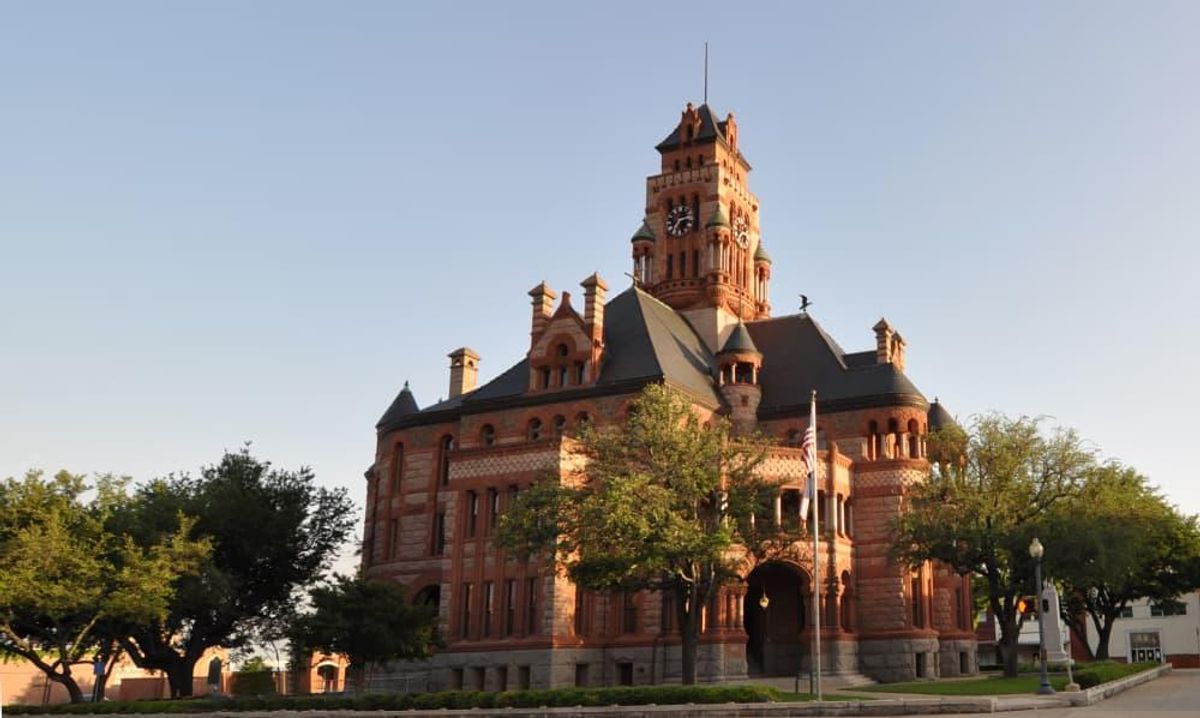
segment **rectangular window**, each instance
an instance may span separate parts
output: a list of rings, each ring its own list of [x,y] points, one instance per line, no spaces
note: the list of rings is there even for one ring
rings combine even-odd
[[[674,630],[675,618],[674,596],[668,591],[661,592],[660,625],[660,629],[663,634],[670,633]]]
[[[507,666],[500,666],[496,668],[496,684],[495,689],[498,691],[506,691],[508,688],[508,670]]]
[[[466,508],[467,514],[465,535],[469,538],[475,536],[479,506],[478,497],[475,491],[468,491],[466,497],[467,497]]]
[[[699,252],[695,249],[692,254],[692,277],[699,277]]]
[[[1177,616],[1186,615],[1187,611],[1186,603],[1171,599],[1163,601],[1156,601],[1150,604],[1150,608],[1151,616],[1157,617],[1168,616]]]
[[[465,638],[470,638],[472,584],[463,582],[462,587],[460,623],[460,637]]]
[[[577,586],[575,591],[573,623],[573,629],[576,636],[581,636],[585,635],[587,628],[587,622],[585,614],[585,597],[583,589]]]
[[[531,672],[530,666],[518,666],[518,684],[517,688],[520,690],[528,690],[531,686],[530,676]]]
[[[635,633],[637,630],[637,608],[634,594],[628,592],[623,594],[622,607],[622,631],[625,633]]]
[[[622,662],[618,664],[618,677],[619,685],[624,686],[633,686],[634,667],[632,662]]]
[[[680,252],[680,262],[679,260],[680,276],[681,278],[685,278],[687,275],[687,255],[686,251],[684,252]]]
[[[923,627],[922,595],[921,588],[921,582],[919,578],[912,578],[911,583],[910,590],[912,606],[912,625],[915,627]]]
[[[583,687],[588,685],[588,665],[581,663],[575,665],[575,687]]]
[[[955,589],[954,612],[954,624],[958,629],[966,629],[965,620],[965,615],[963,597],[963,589],[959,587]]]
[[[463,687],[463,668],[453,668],[451,671],[451,688],[454,690],[461,690]]]
[[[668,254],[667,258],[666,277],[668,280],[672,278],[673,274],[673,255]]]
[[[538,579],[526,579],[526,635],[538,635]]]
[[[446,516],[445,512],[440,512],[435,515],[434,528],[434,533],[432,551],[433,555],[442,555],[445,553],[446,537]]]
[[[493,488],[488,489],[489,509],[489,530],[493,530],[497,527],[499,517],[501,510],[500,496],[498,491]]]
[[[472,669],[473,677],[473,689],[477,691],[481,691],[485,690],[486,672],[486,668],[481,666]]]
[[[508,578],[505,582],[505,635],[509,636],[513,635],[515,630],[517,605],[516,586],[515,580]]]
[[[920,653],[916,653],[914,656],[915,662],[915,676],[918,678],[924,678],[926,674],[925,667],[924,654]]]
[[[483,589],[484,607],[482,632],[484,637],[491,637],[492,632],[494,609],[494,586],[493,582],[489,581],[484,583]]]
[[[402,444],[398,444],[395,449],[393,460],[393,478],[391,490],[392,495],[397,495],[401,492],[404,464],[404,448]]]
[[[969,675],[971,672],[970,668],[969,653],[964,651],[959,653],[959,667],[960,675]]]
[[[389,529],[389,545],[388,552],[389,558],[393,560],[397,558],[399,553],[400,523],[398,518],[394,518],[390,520]]]
[[[1118,618],[1133,618],[1133,610],[1131,606],[1124,606],[1119,613]]]

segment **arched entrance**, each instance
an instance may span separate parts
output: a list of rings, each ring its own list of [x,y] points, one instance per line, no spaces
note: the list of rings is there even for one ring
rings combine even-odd
[[[808,574],[795,565],[781,562],[768,562],[757,567],[747,578],[748,588],[743,605],[744,627],[747,634],[747,656],[748,670],[752,675],[767,676],[795,675],[799,670],[807,648],[801,634],[807,624],[808,598],[811,592]],[[762,600],[765,594],[767,600],[765,609]]]
[[[439,613],[440,607],[440,585],[427,585],[416,593],[413,598],[413,605],[427,607],[435,614]]]

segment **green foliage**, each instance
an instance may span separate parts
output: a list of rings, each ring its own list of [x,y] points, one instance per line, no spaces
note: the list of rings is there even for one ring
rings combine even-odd
[[[575,584],[594,590],[664,590],[673,593],[683,640],[684,683],[694,682],[694,650],[698,638],[700,610],[720,584],[737,578],[748,551],[761,557],[789,546],[796,537],[765,521],[752,522],[751,515],[771,516],[771,500],[778,490],[755,473],[766,454],[765,443],[733,435],[729,423],[720,417],[704,422],[686,396],[664,385],[651,385],[634,401],[627,421],[620,425],[581,431],[578,451],[585,461],[578,475],[564,479],[554,473],[521,494],[514,507],[502,516],[495,543],[521,557],[542,554],[558,568],[563,568]]]
[[[302,649],[346,656],[354,673],[360,676],[367,665],[395,659],[427,657],[437,641],[437,615],[426,606],[410,606],[401,587],[393,582],[336,576],[330,585],[315,588],[309,593],[313,612],[298,617],[292,629],[293,643]]]
[[[463,691],[417,694],[370,694],[356,697],[342,696],[289,696],[211,700],[114,702],[77,706],[7,706],[5,711],[14,715],[80,713],[113,714],[185,713],[206,713],[219,711],[306,710],[334,711],[339,710],[390,711],[419,709],[522,708],[624,705],[646,705],[750,703],[762,703],[780,701],[784,696],[774,688],[759,686],[669,686],[650,686],[511,691],[502,693]]]
[[[959,430],[936,432],[931,441],[931,455],[937,459],[928,481],[912,488],[908,509],[897,522],[896,557],[913,566],[930,559],[944,562],[961,574],[978,574],[986,585],[989,611],[997,617],[1001,630],[1000,647],[1005,657],[1006,675],[1016,675],[1016,643],[1022,619],[1015,604],[1021,595],[1034,592],[1033,563],[1027,548],[1050,509],[1076,495],[1087,477],[1096,469],[1096,459],[1072,430],[1057,429],[1046,435],[1036,419],[989,415],[977,419],[966,433]]]
[[[199,476],[171,476],[140,487],[132,504],[112,519],[135,535],[140,545],[150,545],[179,530],[185,517],[195,517],[190,536],[211,543],[212,553],[199,572],[178,579],[166,616],[149,624],[125,625],[121,644],[139,667],[166,671],[174,696],[190,695],[192,668],[208,647],[236,648],[246,643],[267,625],[278,624],[295,612],[297,593],[319,580],[354,527],[352,505],[344,489],[333,490],[317,486],[313,472],[307,468],[291,471],[276,469],[244,450],[226,453],[218,464],[203,468]]]
[[[75,702],[83,699],[72,673],[72,665],[84,662],[94,653],[110,656],[112,639],[105,630],[115,623],[147,623],[163,619],[174,596],[174,582],[183,576],[194,574],[210,550],[206,540],[188,538],[193,522],[180,518],[174,531],[160,533],[154,541],[138,545],[131,534],[108,522],[112,515],[128,506],[127,479],[100,476],[90,486],[83,477],[60,472],[50,479],[33,470],[21,480],[9,479],[0,484],[0,652],[30,661],[51,679],[64,685]]]
[[[243,663],[240,668],[241,672],[271,671],[272,667],[262,656],[252,656]]]
[[[1151,662],[1146,662],[1129,664],[1109,661],[1099,661],[1081,665],[1074,673],[1074,678],[1081,688],[1086,689],[1131,675],[1156,668],[1161,664]]]
[[[242,670],[234,674],[231,691],[236,696],[270,696],[276,693],[275,677],[273,672],[268,670]]]
[[[1086,615],[1092,620],[1100,639],[1092,654],[1101,659],[1108,658],[1108,644],[1113,624],[1125,607],[1141,597],[1165,603],[1200,586],[1200,534],[1195,517],[1181,515],[1136,470],[1114,463],[1098,467],[1084,482],[1078,499],[1058,505],[1046,514],[1039,530],[1044,537],[1053,537],[1053,545],[1047,550],[1045,562],[1048,574],[1064,587],[1064,617],[1078,636],[1086,640],[1087,631],[1079,619]]]

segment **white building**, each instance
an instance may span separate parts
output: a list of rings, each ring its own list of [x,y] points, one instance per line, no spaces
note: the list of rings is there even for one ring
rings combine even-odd
[[[1116,660],[1137,661],[1153,660],[1170,661],[1176,668],[1200,667],[1200,591],[1181,595],[1175,604],[1156,605],[1152,602],[1141,600],[1128,607],[1123,616],[1115,621],[1109,643],[1109,657]],[[1088,619],[1088,641],[1090,646],[1096,646],[1098,633]]]

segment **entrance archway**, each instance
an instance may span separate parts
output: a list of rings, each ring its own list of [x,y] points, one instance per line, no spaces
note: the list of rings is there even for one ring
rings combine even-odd
[[[757,567],[747,578],[748,589],[745,595],[743,608],[744,626],[747,636],[747,656],[748,670],[752,675],[767,676],[789,676],[798,673],[807,648],[801,634],[807,624],[808,598],[811,592],[808,574],[796,565],[780,562],[768,562]],[[764,594],[768,599],[766,609],[761,605]]]

